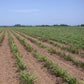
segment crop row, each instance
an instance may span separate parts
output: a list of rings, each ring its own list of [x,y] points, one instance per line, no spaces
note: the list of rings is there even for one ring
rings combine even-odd
[[[49,48],[48,51],[52,54],[56,54],[62,57],[63,58],[68,61],[72,61],[76,66],[81,66],[79,67],[84,68],[84,62],[81,61],[70,55],[64,52],[62,54],[62,52],[52,48]]]
[[[30,75],[26,68],[26,65],[21,58],[21,56],[17,46],[14,42],[12,37],[8,31],[9,40],[10,46],[13,53],[17,61],[17,64],[18,70],[20,73],[21,84],[33,84],[35,79],[34,79],[33,75]]]
[[[71,55],[64,52],[58,51],[58,50],[51,48],[48,49],[48,52],[53,53],[53,54],[56,54],[62,57],[62,58],[64,58],[65,60],[67,60],[67,61],[72,61],[76,66],[79,66],[81,67],[84,68],[84,62],[80,61],[72,56]],[[21,33],[19,33],[22,36],[29,39],[29,40],[31,39],[31,40],[34,40],[33,42],[36,43],[37,41],[33,39],[28,37],[25,35]],[[19,37],[17,36],[17,37]],[[41,43],[43,45],[42,43]],[[32,42],[32,41],[31,41]],[[46,47],[47,47],[47,46]]]
[[[80,49],[78,49],[75,47],[71,46],[67,47],[63,45],[59,45],[58,43],[48,40],[46,41],[50,43],[50,44],[54,44],[53,45],[58,47],[63,50],[67,50],[68,51],[76,54],[80,54]]]
[[[68,51],[76,54],[80,54],[80,49],[76,48],[77,47],[69,46],[67,47],[63,45],[60,45],[56,42],[50,40],[46,38],[39,37],[38,39],[38,37],[34,35],[29,35],[36,38],[39,40],[42,40],[43,42],[47,42],[53,45],[58,47],[63,50],[67,50]]]
[[[37,35],[47,39],[51,39],[55,41],[70,45],[74,46],[72,47],[80,48],[84,49],[84,28],[82,27],[21,27],[19,28],[14,28],[14,29],[19,31],[24,32],[29,35]]]
[[[66,50],[72,53],[79,54],[80,54],[80,49],[76,47],[74,47],[69,45],[68,47],[63,45],[60,45],[56,42],[50,40],[46,38],[40,37],[42,36],[38,37],[37,35],[29,35],[31,36],[35,38],[36,38],[41,41],[42,39],[43,42],[47,42],[53,45],[58,47],[63,50]],[[31,41],[34,42],[37,40],[34,40],[28,37],[25,38],[27,38]],[[41,44],[39,45],[44,45],[41,43],[35,42],[38,43],[38,45]],[[23,36],[24,36],[22,33],[20,34]],[[25,34],[26,34],[26,33],[25,32]]]
[[[62,78],[65,80],[63,81],[65,81],[69,84],[77,84],[77,82],[78,82],[76,77],[73,77],[68,74],[68,73],[58,66],[58,64],[55,64],[49,60],[47,60],[47,56],[40,56],[40,55],[37,51],[36,49],[32,49],[32,52],[34,53],[32,53],[34,56],[35,57],[42,62],[43,62],[44,66],[45,66],[50,70],[56,75],[57,75]],[[17,38],[24,46],[24,47],[29,48],[25,46],[24,43],[21,42],[23,39],[13,32],[13,33]],[[25,43],[27,44],[26,41]],[[25,40],[24,39],[24,41],[25,41]]]
[[[36,44],[42,48],[46,48],[46,45],[42,44],[42,43],[35,40],[26,36],[23,34],[16,31],[16,33],[17,33],[31,41],[31,42]]]
[[[2,41],[3,41],[5,33],[5,30],[2,35],[0,37],[0,46]]]
[[[2,31],[4,30],[0,30],[0,34]]]
[[[6,29],[4,28],[0,28],[0,33],[4,31]]]

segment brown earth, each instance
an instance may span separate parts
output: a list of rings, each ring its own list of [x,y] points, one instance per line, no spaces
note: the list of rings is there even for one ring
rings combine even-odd
[[[79,54],[81,55],[78,54],[75,54],[74,52],[74,54],[68,51],[60,49],[60,48],[51,44],[47,42],[44,42],[40,41],[36,38],[34,38],[30,36],[23,33],[21,34],[24,34],[25,36],[29,36],[28,37],[33,39],[45,45],[49,48],[53,47],[55,49],[59,51],[64,52],[70,55],[71,56],[72,56],[81,61],[84,62],[84,55]],[[60,43],[59,43],[59,44],[63,45]],[[84,53],[83,50],[82,53]]]
[[[34,73],[34,76],[35,74],[37,84],[63,84],[63,82],[62,78],[58,77],[55,75],[54,75],[48,71],[48,69],[44,67],[43,63],[39,62],[36,58],[32,57],[34,56],[30,53],[32,52],[28,52],[21,43],[17,40],[15,36],[11,33],[12,37],[13,37],[14,41],[18,47],[19,50],[22,56],[22,58],[26,64],[27,65],[27,69],[28,69],[30,73]]]
[[[9,45],[7,31],[4,38],[4,39],[1,46],[0,47],[0,84],[19,84],[18,75],[16,72],[16,70],[15,63],[16,63],[13,57],[13,54],[11,53]]]
[[[68,71],[70,75],[76,76],[79,80],[83,81],[84,75],[84,70],[82,68],[75,66],[72,62],[64,60],[64,59],[57,55],[53,55],[52,53],[52,55],[47,52],[47,49],[40,48],[36,45],[34,43],[30,43],[32,42],[27,39],[23,37],[18,34],[16,35],[18,35],[22,38],[25,39],[26,42],[32,45],[34,49],[37,49],[40,54],[43,55],[48,55],[48,59],[54,62],[55,64],[57,62],[59,66],[63,68],[63,69]],[[50,45],[49,44],[49,46],[50,46]]]

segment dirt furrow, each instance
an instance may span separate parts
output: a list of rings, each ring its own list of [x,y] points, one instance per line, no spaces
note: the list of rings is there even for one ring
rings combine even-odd
[[[48,55],[48,59],[54,62],[55,64],[57,62],[59,66],[63,68],[63,69],[68,71],[70,75],[72,75],[76,76],[79,80],[83,80],[84,76],[84,72],[82,68],[78,67],[71,62],[69,61],[64,60],[64,59],[59,56],[52,54],[52,55],[47,52],[47,49],[40,48],[36,45],[33,43],[32,43],[27,39],[18,34],[16,35],[18,35],[22,38],[26,40],[25,41],[31,45],[32,47],[33,45],[33,48],[38,50],[38,52],[42,55]]]
[[[4,39],[1,46],[0,47],[0,84],[19,84],[18,74],[16,72],[15,61],[13,57],[13,54],[11,53],[9,45],[7,31],[4,38]]]
[[[22,58],[25,62],[27,64],[27,68],[30,72],[31,74],[33,71],[34,75],[38,78],[36,78],[37,84],[63,84],[62,78],[58,77],[57,77],[48,71],[47,68],[45,68],[41,62],[40,62],[35,58],[34,58],[32,54],[26,50],[25,49],[23,45],[19,42],[13,34],[11,34],[14,40],[14,41],[17,45],[20,52],[22,56]]]
[[[49,47],[47,48],[53,47],[53,48],[62,52],[64,52],[71,55],[72,56],[73,56],[77,59],[83,62],[84,62],[84,56],[82,55],[74,54],[65,50],[60,49],[60,48],[53,45],[47,42],[44,42],[40,41],[36,38],[34,38],[30,36],[23,33],[22,34],[26,35],[24,36],[28,36],[28,37],[33,39],[39,42],[40,42],[45,45]],[[83,52],[83,51],[82,50],[82,52]]]

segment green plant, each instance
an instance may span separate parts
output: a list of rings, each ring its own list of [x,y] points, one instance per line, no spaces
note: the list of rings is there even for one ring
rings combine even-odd
[[[80,48],[83,49],[84,49],[84,43],[83,45],[84,41],[83,39],[84,37],[84,33],[83,35],[84,31],[84,28],[82,27],[74,27],[76,26],[72,27],[74,26],[70,27],[56,26],[57,27],[52,26],[54,27],[23,27],[17,28],[17,27],[12,29],[14,29],[14,30],[25,33],[26,34],[34,37],[35,35],[35,39],[37,37],[38,39],[38,37],[43,40],[46,41],[48,39],[49,40],[53,40],[57,42],[60,42],[69,46],[72,45],[74,47],[76,47],[80,49]]]
[[[38,51],[34,51],[33,54],[33,55],[41,61],[46,61],[47,60],[47,56],[41,56],[36,52]]]
[[[42,44],[42,43],[35,40],[21,33],[17,32],[17,33],[26,38],[32,42],[36,44],[42,48],[46,48],[46,45]]]
[[[48,51],[53,54],[56,54],[60,56],[66,60],[68,61],[72,61],[74,64],[83,68],[84,68],[84,62],[80,61],[72,56],[64,52],[63,53],[60,51],[58,51],[52,48],[49,48]]]
[[[81,84],[77,82],[77,78],[76,77],[68,76],[66,77],[68,78],[64,78],[67,80],[68,84]]]
[[[45,58],[42,58],[42,60],[41,59],[42,55],[41,57],[38,52],[36,50],[34,51],[33,49],[33,55],[39,60],[44,63],[45,66],[47,66],[47,68],[51,70],[51,71],[55,73],[55,75],[57,75],[64,79],[68,84],[73,84],[71,83],[76,84],[77,84],[77,82],[76,77],[73,77],[71,76],[65,71],[56,64],[56,65],[52,62],[51,61],[46,59],[44,60],[43,60]],[[55,51],[55,53],[60,53],[56,51]],[[51,51],[53,51],[52,49]],[[73,81],[73,82],[72,83],[72,81]]]
[[[18,50],[18,48],[16,44],[14,42],[12,37],[8,31],[9,42],[11,49],[15,57],[16,57],[17,63],[18,68],[21,73],[21,77],[20,75],[21,80],[21,84],[33,84],[34,80],[33,75],[29,75],[29,74],[26,69],[26,65],[21,58],[20,53]],[[22,42],[23,43],[24,43],[23,39]],[[24,70],[25,70],[25,71],[24,72]]]
[[[5,33],[4,31],[0,38],[0,46],[2,41],[3,41],[5,34]]]
[[[25,70],[26,66],[26,64],[20,59],[19,63],[18,61],[17,64],[20,70]]]
[[[34,76],[33,75],[32,73],[31,77],[27,71],[23,71],[22,73],[21,71],[21,80],[22,78],[21,84],[33,84],[35,80]]]
[[[44,56],[40,56],[38,52],[35,50],[33,53],[33,54],[37,59],[42,61],[43,63],[44,61],[44,66],[51,70],[53,72],[57,75],[61,77],[69,84],[77,84],[77,78],[75,77],[69,76],[67,72],[68,71],[65,71],[61,68],[59,67],[57,63],[55,64],[49,60],[47,60],[47,58],[44,60],[43,60],[40,58]]]
[[[26,43],[24,39],[20,38],[18,35],[13,32],[13,33],[17,38],[17,39],[21,40],[20,41],[25,47],[30,53],[33,49],[31,45]]]
[[[52,48],[49,48],[48,51],[53,54],[56,54],[56,50]]]

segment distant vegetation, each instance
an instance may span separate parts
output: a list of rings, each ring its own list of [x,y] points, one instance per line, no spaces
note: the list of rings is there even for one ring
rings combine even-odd
[[[55,26],[57,27],[52,26],[50,27],[21,27],[17,28],[17,27],[14,29],[22,32],[26,32],[24,33],[34,36],[39,36],[46,40],[51,39],[55,41],[62,42],[62,43],[71,45],[72,47],[75,46],[77,48],[83,48],[84,50],[84,27],[79,27],[73,26],[75,27],[66,26],[68,27],[62,26]]]
[[[43,27],[56,26],[70,26],[72,25],[65,24],[61,24],[57,25],[59,24],[47,25],[26,25],[17,24],[10,26],[8,25],[4,25],[0,26],[1,27],[30,27],[34,26],[39,27]],[[74,26],[79,26],[84,27],[84,24],[80,24],[82,25],[76,25]]]

